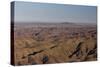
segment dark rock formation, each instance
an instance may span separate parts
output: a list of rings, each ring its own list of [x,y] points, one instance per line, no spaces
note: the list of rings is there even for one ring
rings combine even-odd
[[[49,59],[48,56],[44,56],[42,60],[43,64],[46,64],[44,63],[48,62]]]
[[[68,57],[70,58],[74,55],[76,54],[77,57],[80,53],[81,47],[81,46],[83,42],[81,42],[77,45],[76,50]]]

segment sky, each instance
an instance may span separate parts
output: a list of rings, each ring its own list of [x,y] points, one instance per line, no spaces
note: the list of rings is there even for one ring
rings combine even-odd
[[[95,6],[88,6],[72,5],[58,4],[42,3],[26,2],[15,1],[14,10],[14,21],[17,22],[34,22],[32,23],[37,22],[47,22],[45,23],[54,22],[58,23],[61,22],[67,22],[82,23],[96,23],[97,21],[97,7]]]

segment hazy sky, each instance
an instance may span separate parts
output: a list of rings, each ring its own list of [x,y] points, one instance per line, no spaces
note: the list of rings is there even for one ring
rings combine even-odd
[[[86,22],[91,23],[96,23],[97,16],[96,13],[97,15],[97,10],[96,6],[79,6],[69,5],[57,4],[41,3],[25,2],[15,2],[15,13],[14,11],[15,15],[14,13],[15,22],[32,22],[36,21],[39,22],[37,21],[42,22],[78,22],[83,23],[81,22],[88,23]]]

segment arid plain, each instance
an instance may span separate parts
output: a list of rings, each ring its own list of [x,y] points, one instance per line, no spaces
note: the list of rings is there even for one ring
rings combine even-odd
[[[97,28],[96,24],[91,24],[85,23],[87,24],[77,23],[69,23],[66,22],[62,23],[15,23],[14,26],[14,53],[15,65],[19,65],[42,64],[60,63],[73,62],[93,61],[97,60]]]

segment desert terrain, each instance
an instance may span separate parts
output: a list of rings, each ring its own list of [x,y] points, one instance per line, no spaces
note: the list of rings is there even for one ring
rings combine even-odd
[[[14,26],[14,57],[15,65],[28,65],[33,64],[31,65],[39,64],[43,64],[60,63],[77,62],[89,61],[93,61],[97,60],[97,28],[96,24],[85,24],[65,23],[15,23]]]

